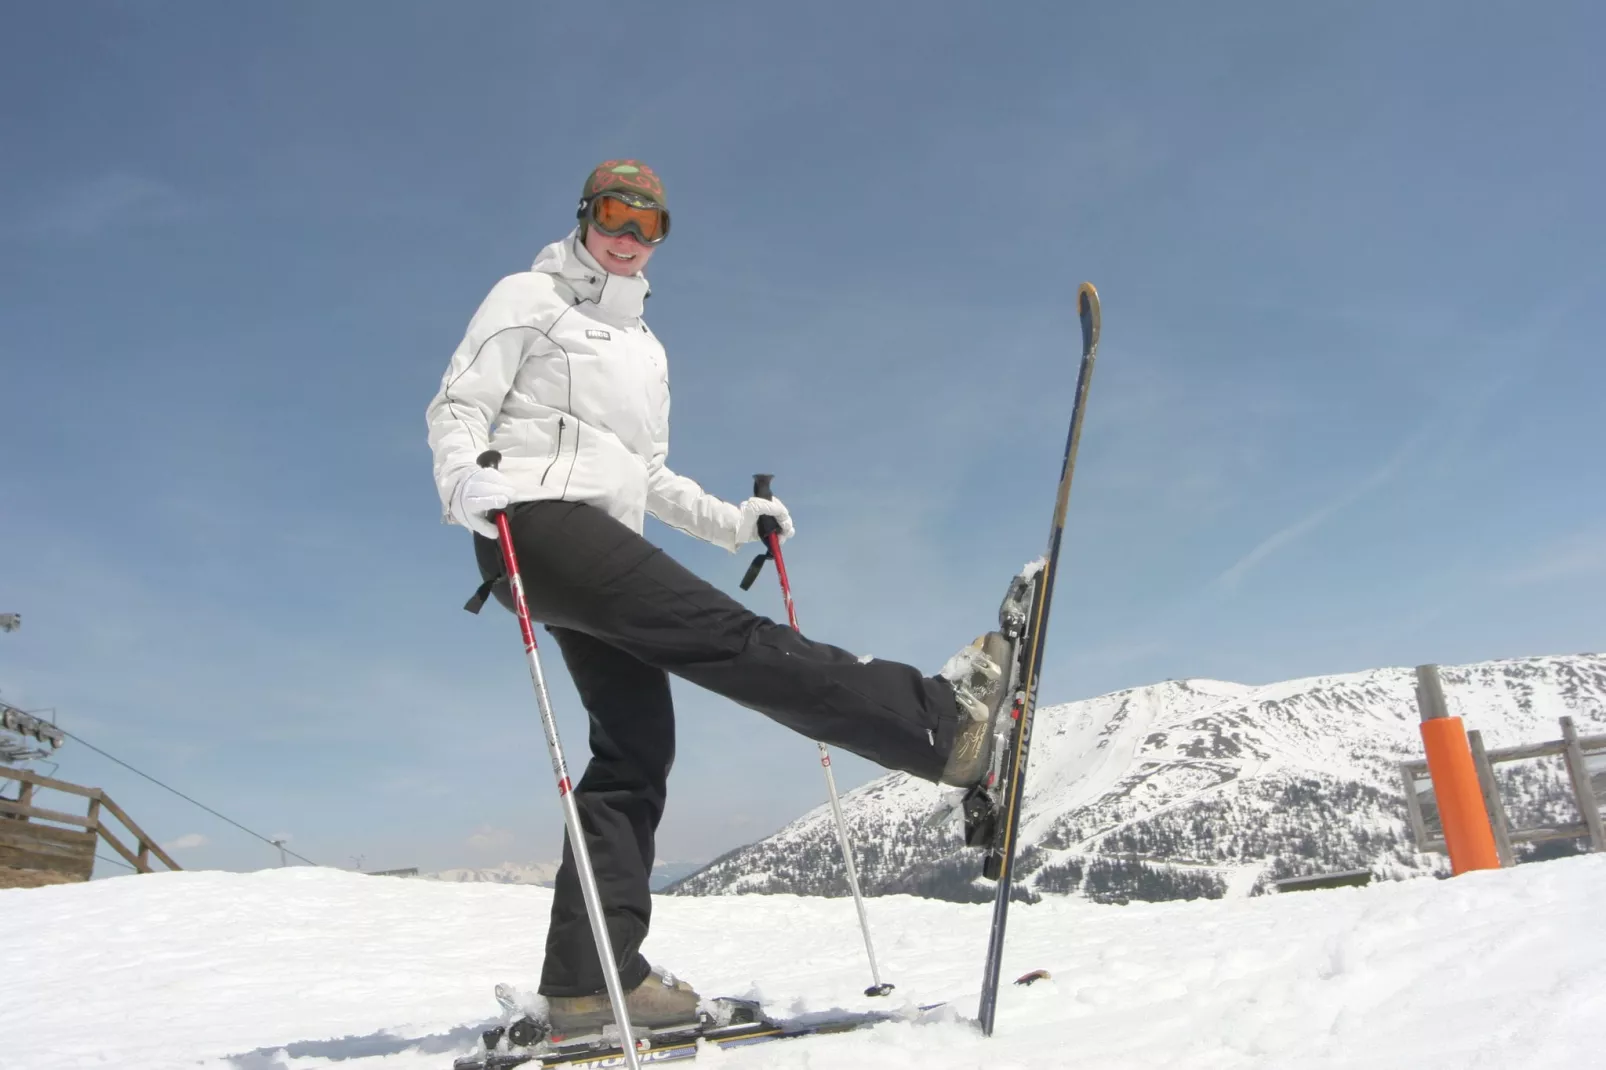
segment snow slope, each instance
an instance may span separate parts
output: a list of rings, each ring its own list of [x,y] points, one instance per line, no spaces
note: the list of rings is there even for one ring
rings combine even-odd
[[[1422,755],[1412,669],[1392,668],[1254,686],[1200,679],[1172,681],[1038,710],[1022,827],[1019,884],[1036,893],[1073,893],[1104,901],[1244,895],[1279,877],[1364,868],[1383,878],[1423,876],[1447,871],[1444,858],[1417,853],[1407,823],[1396,762]],[[869,893],[904,892],[963,901],[988,900],[992,889],[975,881],[977,853],[962,846],[958,824],[929,828],[925,819],[940,808],[946,789],[896,773],[864,785],[842,797],[862,880]],[[1558,717],[1571,714],[1584,734],[1606,732],[1606,655],[1582,654],[1442,667],[1448,704],[1491,748],[1560,738]],[[757,892],[846,895],[840,852],[828,807],[821,806],[763,841],[735,850],[673,888],[688,895]],[[1498,767],[1506,799],[1520,825],[1578,821],[1561,758]]]
[[[707,1054],[698,1063],[725,1068],[1024,1068],[1242,1070],[1573,1068],[1606,1065],[1599,1025],[1606,1017],[1606,927],[1598,905],[1606,857],[1587,856],[1462,877],[1243,899],[1106,906],[1060,897],[1014,908],[1004,969],[1007,978],[1044,967],[1053,979],[1004,991],[993,1039],[972,1028],[989,909],[896,895],[875,900],[872,916],[884,974],[908,1002],[953,1001],[951,1020]],[[303,868],[244,874],[198,872],[126,877],[44,889],[0,891],[0,1067],[10,1070],[197,1067],[446,1070],[492,1016],[496,981],[534,982],[551,892],[537,887],[407,880]],[[866,1006],[867,971],[848,902],[779,896],[659,898],[647,953],[711,992],[760,995],[781,1013]]]

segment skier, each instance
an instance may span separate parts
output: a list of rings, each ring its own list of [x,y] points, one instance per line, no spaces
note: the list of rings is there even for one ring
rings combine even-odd
[[[498,281],[476,312],[427,410],[428,434],[445,520],[471,529],[482,585],[468,608],[476,611],[490,595],[512,609],[491,513],[506,511],[531,615],[553,634],[589,717],[591,760],[574,790],[632,1023],[655,1028],[695,1021],[699,996],[690,986],[648,963],[639,951],[650,922],[649,878],[675,745],[669,673],[713,691],[816,740],[930,781],[965,787],[980,781],[988,766],[1009,644],[998,631],[977,638],[933,677],[894,661],[862,659],[760,616],[680,565],[641,535],[645,514],[730,551],[757,539],[760,518],[773,516],[784,540],[796,530],[786,507],[777,499],[722,500],[667,465],[669,394],[665,351],[641,316],[650,289],[643,270],[671,230],[664,187],[656,172],[638,160],[610,160],[595,168],[584,181],[574,230],[541,251],[531,269]],[[614,1019],[567,836],[558,875],[539,992],[548,999],[552,1031],[573,1036],[598,1030]],[[476,459],[489,448],[502,454],[500,467],[480,467]]]

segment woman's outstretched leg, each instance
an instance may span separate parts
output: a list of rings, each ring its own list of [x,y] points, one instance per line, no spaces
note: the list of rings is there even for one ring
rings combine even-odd
[[[900,663],[867,658],[806,637],[755,613],[679,564],[640,535],[593,506],[567,502],[516,504],[509,515],[529,609],[537,620],[593,636],[655,668],[664,670],[755,710],[811,738],[927,780],[940,780],[957,741],[972,734],[973,713],[961,712],[952,683]],[[489,578],[501,569],[494,541],[476,537],[476,549],[482,572]]]

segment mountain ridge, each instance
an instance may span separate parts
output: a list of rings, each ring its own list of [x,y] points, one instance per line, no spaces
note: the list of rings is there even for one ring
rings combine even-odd
[[[1447,858],[1416,852],[1407,820],[1397,762],[1421,756],[1413,669],[1393,667],[1254,685],[1207,679],[1170,680],[1038,710],[1016,879],[1023,897],[1071,893],[1101,901],[1257,894],[1278,878],[1364,868],[1383,880],[1448,873]],[[957,827],[927,827],[952,790],[892,773],[842,796],[862,883],[869,894],[909,893],[970,902],[992,898],[992,883],[977,880],[977,852],[962,847]],[[1606,732],[1606,654],[1534,656],[1441,667],[1449,708],[1494,747],[1559,738],[1558,716],[1571,715],[1583,734]],[[848,892],[828,806],[819,806],[771,836],[728,853],[668,889],[675,894],[762,892],[838,895]],[[1560,759],[1539,759],[1497,769],[1514,822],[1526,825],[1575,812]]]
[[[556,861],[540,861],[521,863],[508,861],[495,866],[483,867],[459,867],[421,874],[422,879],[456,883],[491,883],[529,885],[549,888],[553,886],[560,864]],[[703,863],[659,860],[654,866],[649,885],[657,891],[705,867]]]

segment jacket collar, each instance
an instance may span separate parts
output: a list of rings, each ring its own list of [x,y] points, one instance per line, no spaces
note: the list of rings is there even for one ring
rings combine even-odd
[[[557,276],[573,291],[576,303],[588,301],[597,305],[604,312],[629,319],[641,319],[645,301],[650,294],[650,286],[644,275],[628,276],[611,274],[598,263],[581,242],[576,228],[567,237],[544,248],[533,263],[532,270]]]

